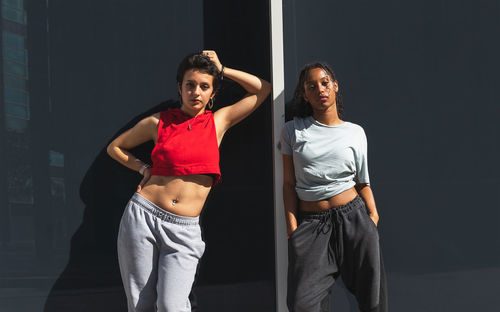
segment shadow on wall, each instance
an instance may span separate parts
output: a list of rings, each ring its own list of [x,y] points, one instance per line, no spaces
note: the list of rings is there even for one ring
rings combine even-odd
[[[267,153],[251,147],[265,145],[267,139],[263,133],[268,129],[261,125],[271,106],[267,104],[267,110],[262,109],[252,115],[245,123],[252,121],[255,126],[252,131],[240,125],[231,130],[231,135],[224,139],[224,146],[221,150],[221,167],[227,182],[212,192],[207,201],[213,209],[204,209],[201,218],[202,231],[208,246],[202,260],[198,285],[194,290],[200,300],[191,297],[193,311],[198,311],[196,300],[203,310],[234,311],[236,306],[246,305],[247,310],[270,311],[274,310],[274,268],[272,231],[273,227],[272,209],[262,203],[271,202],[272,188],[267,184],[272,179],[265,179],[266,173],[271,171],[263,161],[269,158]],[[44,312],[67,311],[95,311],[126,310],[126,300],[122,285],[117,257],[116,244],[119,223],[125,207],[140,180],[140,176],[112,159],[106,154],[106,146],[100,152],[86,173],[80,187],[80,197],[85,205],[82,223],[71,239],[69,261],[47,296]],[[134,118],[115,134],[113,138],[130,128],[143,118],[179,104],[173,101],[167,101]],[[145,161],[149,160],[154,143],[150,142],[131,150],[133,154]],[[218,103],[232,102],[227,98],[238,98],[240,90],[234,90],[232,82],[227,85],[228,89],[218,96]],[[240,201],[249,194],[259,199],[260,206],[256,208],[252,201]],[[259,219],[259,226],[243,233],[241,228],[249,228]],[[260,175],[249,175],[258,171]],[[245,176],[244,180],[240,179],[241,175]]]
[[[88,170],[80,186],[80,197],[85,205],[82,223],[71,239],[70,254],[68,264],[56,281],[48,295],[44,310],[45,312],[68,311],[95,311],[93,312],[116,310],[126,311],[126,300],[122,285],[117,257],[116,242],[119,224],[125,206],[140,180],[140,176],[117,162],[107,155],[106,148],[104,146]],[[142,119],[155,113],[178,105],[177,101],[166,101],[134,118],[114,135],[113,139],[133,126]],[[150,161],[150,155],[154,146],[152,142],[147,142],[131,150],[133,154],[146,161]]]

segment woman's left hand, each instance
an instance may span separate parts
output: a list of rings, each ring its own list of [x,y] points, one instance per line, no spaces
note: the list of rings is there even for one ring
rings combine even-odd
[[[376,226],[378,226],[379,218],[378,214],[371,214],[373,213],[369,214],[369,216]]]
[[[202,52],[203,54],[208,56],[212,62],[214,62],[220,73],[221,70],[222,72],[222,65],[218,57],[216,52],[212,50],[203,50]]]

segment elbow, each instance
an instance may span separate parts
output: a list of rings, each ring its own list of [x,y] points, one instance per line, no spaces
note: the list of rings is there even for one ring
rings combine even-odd
[[[115,145],[113,143],[115,142],[111,142],[107,147],[106,151],[109,156],[113,158],[114,154]]]
[[[287,182],[285,181],[283,184],[283,191],[284,193],[295,192],[295,185],[296,187],[295,183]]]
[[[266,97],[270,94],[272,90],[272,86],[271,83],[268,82],[264,80],[262,84],[262,89],[265,97]]]
[[[271,93],[272,89],[272,84],[267,81],[263,79],[260,78],[260,87],[256,89],[256,91],[254,94],[263,99],[267,98],[267,96]]]
[[[357,183],[355,186],[355,188],[358,193],[362,192],[363,188],[364,190],[366,186],[367,187],[369,188],[369,184],[367,183]]]

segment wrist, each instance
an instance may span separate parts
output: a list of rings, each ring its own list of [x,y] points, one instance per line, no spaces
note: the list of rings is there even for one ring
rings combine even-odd
[[[139,173],[144,176],[145,171],[151,169],[151,166],[148,164],[144,163],[139,170]]]

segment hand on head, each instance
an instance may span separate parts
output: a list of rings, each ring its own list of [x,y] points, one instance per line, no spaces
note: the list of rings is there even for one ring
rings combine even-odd
[[[219,71],[219,72],[222,71],[222,65],[218,57],[216,52],[212,50],[203,50],[202,53],[210,58],[211,61],[215,64]]]

